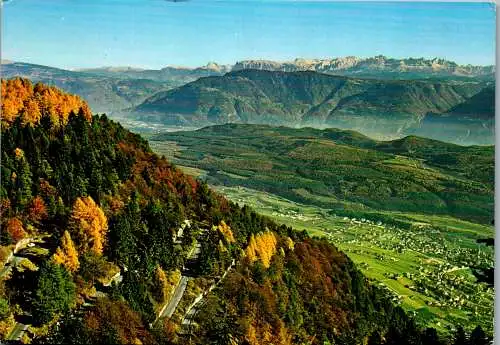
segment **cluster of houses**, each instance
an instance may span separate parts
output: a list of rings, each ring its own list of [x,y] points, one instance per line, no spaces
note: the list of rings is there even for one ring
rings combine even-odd
[[[396,273],[385,273],[385,278],[401,281],[404,287],[423,295],[428,307],[436,307],[443,310],[463,312],[474,319],[491,320],[493,316],[494,292],[492,288],[483,283],[479,283],[471,272],[471,268],[481,266],[490,267],[494,265],[493,249],[467,240],[460,240],[445,231],[429,227],[412,227],[412,229],[402,229],[367,220],[344,217],[344,227],[335,229],[327,233],[327,237],[347,253],[365,256],[369,256],[371,260],[382,262],[386,265],[399,261],[405,258],[407,270]],[[402,302],[405,296],[401,296],[383,282],[379,282],[380,286],[388,291],[393,297],[393,301],[398,304]],[[366,271],[370,271],[370,261],[358,263],[358,267]],[[414,264],[408,263],[407,256],[415,256]],[[393,267],[406,267],[403,265],[397,265]]]

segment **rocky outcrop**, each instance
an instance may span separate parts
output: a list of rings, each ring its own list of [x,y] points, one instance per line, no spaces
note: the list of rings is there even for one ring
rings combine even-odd
[[[450,76],[466,76],[470,77],[491,76],[495,73],[495,66],[487,66],[460,65],[454,62],[443,59],[436,58],[432,59],[418,58],[394,59],[381,55],[364,59],[353,56],[335,58],[331,59],[297,59],[287,62],[280,62],[265,60],[246,60],[238,62],[233,66],[233,70],[252,69],[289,72],[302,71],[312,71],[335,74],[342,74],[346,73],[353,74],[360,73],[358,74],[397,73],[409,73],[413,72],[431,75]]]

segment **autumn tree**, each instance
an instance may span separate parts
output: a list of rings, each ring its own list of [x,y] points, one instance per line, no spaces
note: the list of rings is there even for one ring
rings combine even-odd
[[[9,199],[7,198],[1,198],[0,201],[0,219],[5,219],[9,214],[11,210],[11,203]]]
[[[49,117],[52,125],[56,127],[67,124],[70,113],[81,114],[86,120],[91,121],[92,115],[87,103],[78,96],[64,93],[59,89],[53,86],[49,86],[37,83],[34,87],[30,80],[23,78],[15,78],[8,80],[2,80],[1,84],[2,114],[2,126],[9,127],[20,116],[22,126],[34,126],[41,122],[42,117]]]
[[[23,226],[23,224],[21,220],[15,217],[8,220],[7,225],[7,233],[11,236],[12,240],[16,242],[26,237],[28,235],[27,234]]]
[[[166,275],[162,268],[158,265],[155,270],[153,278],[153,293],[154,297],[158,303],[163,303],[165,300],[166,295],[165,294],[165,288],[164,290],[165,283],[167,279]]]
[[[231,228],[222,220],[218,226],[217,228],[224,237],[228,243],[234,243],[235,241]]]
[[[78,257],[78,253],[68,231],[65,231],[62,238],[62,242],[60,247],[56,251],[53,258],[55,263],[62,265],[70,272],[74,272],[77,271],[80,265]]]
[[[91,197],[78,197],[73,206],[70,221],[70,227],[74,236],[77,240],[78,248],[81,253],[91,251],[99,255],[102,254],[103,249],[107,239],[108,222],[103,210],[97,205]]]
[[[249,243],[245,251],[246,256],[251,263],[255,261],[257,258],[257,246],[254,234],[252,234],[250,238]]]
[[[42,197],[38,196],[37,196],[31,201],[28,212],[29,218],[29,219],[33,221],[39,221],[47,217],[48,213],[47,210],[46,205]]]
[[[107,344],[148,344],[152,343],[152,337],[143,324],[139,314],[131,309],[127,303],[123,301],[111,300],[107,298],[97,299],[95,306],[85,315],[85,326],[93,342]]]
[[[15,78],[10,80],[2,80],[1,86],[2,112],[2,125],[7,126],[14,122],[15,119],[19,114],[23,108],[24,101],[28,99],[33,93],[33,88],[31,82],[27,79],[19,78]]]
[[[41,110],[40,110],[38,102],[34,99],[26,99],[28,100],[24,101],[24,106],[22,112],[22,123],[25,127],[27,125],[33,127],[39,123],[42,116]]]
[[[155,298],[158,303],[162,303],[166,302],[171,295],[175,289],[181,277],[181,274],[179,270],[169,271],[166,272],[158,265],[155,270],[153,277],[153,294]]]
[[[277,239],[275,234],[271,231],[267,231],[256,235],[251,235],[249,243],[245,251],[246,256],[250,262],[253,262],[259,258],[265,268],[269,268],[270,264],[271,258],[276,252],[277,248]]]
[[[12,176],[12,182],[14,186],[15,194],[15,206],[19,209],[23,209],[26,204],[31,200],[32,194],[32,175],[30,166],[26,158],[23,149],[17,148],[14,150],[15,160],[15,171]]]

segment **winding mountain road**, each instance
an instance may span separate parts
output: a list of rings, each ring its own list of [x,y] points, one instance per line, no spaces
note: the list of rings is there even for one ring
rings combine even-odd
[[[6,339],[8,341],[19,341],[24,333],[28,328],[28,325],[27,325],[20,323],[16,323],[14,327]]]
[[[173,296],[169,302],[164,308],[162,313],[160,314],[159,318],[166,317],[171,317],[175,311],[178,305],[184,294],[188,282],[190,278],[186,276],[181,276],[179,283],[176,288]]]
[[[182,299],[186,290],[189,280],[193,279],[189,268],[183,266],[181,277],[174,291],[172,298],[164,306],[159,313],[155,322],[162,318],[166,317],[170,318],[175,312],[179,303]],[[198,296],[188,308],[186,312],[181,319],[181,333],[188,334],[190,326],[193,324],[193,320],[196,314],[203,304],[205,298],[211,290],[212,291],[223,280],[235,264],[235,260],[233,259],[229,267],[225,271],[218,281],[213,284],[206,290]],[[187,259],[192,261],[197,259],[201,251],[201,243],[197,241],[192,250],[188,254]],[[208,231],[205,228],[204,231]]]
[[[202,302],[208,294],[210,292],[218,285],[219,285],[229,272],[235,264],[235,260],[233,259],[230,266],[226,269],[224,273],[217,282],[211,285],[210,288],[196,298],[194,302],[188,307],[187,311],[183,317],[181,323],[181,333],[185,334],[189,334],[189,328],[193,323],[194,318],[196,314],[203,304]]]
[[[189,280],[192,278],[187,275],[190,271],[183,267],[182,274],[180,280],[175,288],[174,293],[171,299],[164,306],[161,310],[158,316],[156,321],[161,318],[166,317],[171,317],[175,311],[179,303],[183,296]],[[190,252],[187,257],[188,260],[193,260],[197,259],[201,251],[201,242],[196,242],[195,246]]]

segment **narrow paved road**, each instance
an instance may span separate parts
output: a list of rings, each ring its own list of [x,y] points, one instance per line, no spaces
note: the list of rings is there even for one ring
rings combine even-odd
[[[16,341],[20,340],[25,331],[27,330],[28,326],[21,323],[16,323],[16,324],[9,335],[7,336],[6,340],[11,341]]]
[[[37,237],[31,238],[26,238],[17,242],[13,251],[6,262],[4,268],[0,272],[0,279],[12,271],[13,267],[16,267],[17,265],[24,258],[22,257],[14,255],[20,252],[29,247],[30,244],[40,243],[44,243],[46,242],[42,239],[46,236],[41,236]],[[23,335],[27,330],[29,326],[20,322],[16,322],[11,332],[7,335],[6,340],[9,341],[19,341]]]
[[[171,317],[175,311],[176,308],[182,298],[190,278],[186,276],[181,276],[181,277],[180,281],[175,290],[173,296],[163,311],[163,312],[160,316],[160,318],[167,316],[167,317]]]
[[[185,274],[189,272],[184,268],[180,279],[175,289],[172,297],[168,303],[163,307],[158,316],[157,320],[164,317],[171,317],[174,313],[179,303],[183,296],[189,280],[192,279]],[[192,250],[188,253],[187,260],[193,260],[197,259],[201,251],[201,243],[197,241]]]
[[[219,285],[229,272],[235,264],[235,260],[233,259],[229,267],[225,271],[224,273],[218,281],[210,286],[211,287],[201,295],[199,299],[195,300],[188,309],[186,313],[183,317],[181,323],[181,333],[185,334],[189,334],[189,329],[193,322],[194,317],[203,304],[205,298],[208,294],[211,291],[218,285]]]

